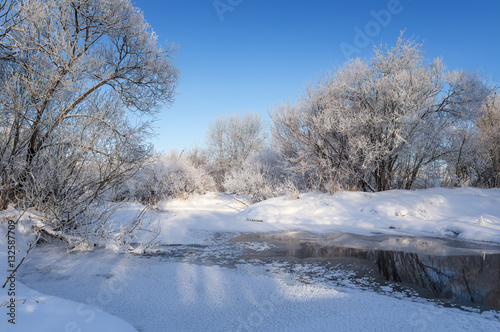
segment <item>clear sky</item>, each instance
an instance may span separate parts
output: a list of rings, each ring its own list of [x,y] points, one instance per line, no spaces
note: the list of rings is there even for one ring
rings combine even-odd
[[[157,150],[167,152],[174,147],[178,150],[204,144],[207,125],[218,116],[251,111],[260,113],[266,122],[270,122],[268,114],[278,104],[296,99],[302,92],[305,86],[346,61],[346,57],[371,57],[372,43],[393,45],[401,30],[406,29],[405,37],[416,37],[423,43],[428,58],[442,57],[449,69],[462,68],[487,75],[493,83],[500,84],[500,0],[453,1],[407,0],[338,1],[329,0],[134,0],[135,6],[140,7],[162,44],[167,40],[179,46],[175,62],[180,71],[180,83],[174,104],[161,112],[156,123],[157,138],[152,140]]]

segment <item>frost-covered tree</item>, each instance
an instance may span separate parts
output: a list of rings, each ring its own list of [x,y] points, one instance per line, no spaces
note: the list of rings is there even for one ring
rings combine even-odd
[[[495,96],[486,103],[484,109],[484,113],[478,120],[479,142],[482,150],[485,154],[485,158],[488,162],[488,165],[491,170],[489,175],[482,181],[489,186],[494,187],[500,187],[500,98],[496,93]]]
[[[210,124],[207,134],[207,149],[213,163],[215,176],[219,186],[221,185],[225,175],[232,168],[240,165],[250,154],[258,151],[263,148],[266,135],[263,122],[259,114],[250,112],[244,115],[234,114],[227,117],[219,117]]]
[[[470,183],[470,185],[486,187],[498,187],[500,184],[500,99],[496,94],[485,103],[480,116],[474,124],[461,129],[457,144],[459,153],[455,157],[450,163],[452,174],[456,184]]]
[[[178,75],[171,58],[175,48],[171,46],[161,47],[139,9],[133,6],[130,0],[40,0],[8,1],[2,0],[0,10],[0,53],[0,154],[1,208],[10,203],[33,205],[51,215],[52,227],[61,231],[77,229],[79,217],[89,211],[88,206],[98,201],[102,193],[125,178],[129,171],[149,153],[143,141],[149,132],[149,119],[159,110],[159,106],[172,102]],[[131,123],[132,114],[142,121]]]
[[[295,165],[297,171],[309,179],[311,187],[324,191],[338,183],[345,187],[376,191],[398,188],[411,189],[424,166],[457,152],[451,138],[461,129],[474,124],[486,99],[491,91],[478,76],[459,70],[447,73],[440,58],[430,62],[424,58],[423,46],[412,40],[407,40],[401,35],[393,48],[375,47],[373,57],[368,61],[356,59],[350,61],[336,71],[334,75],[307,90],[302,99],[295,103],[279,106],[272,115],[273,121],[273,137],[282,154]]]

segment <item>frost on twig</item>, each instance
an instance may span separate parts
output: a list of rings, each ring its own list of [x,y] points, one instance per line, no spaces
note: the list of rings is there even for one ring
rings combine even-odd
[[[155,248],[159,242],[158,238],[162,232],[158,222],[154,225],[151,218],[150,218],[146,228],[144,228],[144,220],[148,211],[151,209],[151,205],[146,205],[129,224],[121,226],[113,241],[114,245],[114,250],[118,252],[128,252],[140,254],[147,252]],[[145,240],[143,235],[146,234],[147,238]]]

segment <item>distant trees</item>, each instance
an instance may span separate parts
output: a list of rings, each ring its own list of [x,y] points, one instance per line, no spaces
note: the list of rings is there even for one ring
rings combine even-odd
[[[266,135],[263,122],[260,115],[251,112],[244,115],[234,114],[227,117],[220,117],[214,120],[210,125],[207,134],[207,150],[213,165],[213,173],[219,187],[221,187],[226,173],[231,169],[242,164],[242,163],[249,155],[262,149],[263,148]]]
[[[285,195],[296,198],[300,185],[296,174],[288,167],[288,163],[283,159],[281,155],[271,148],[266,148],[259,152],[251,154],[241,165],[232,169],[226,174],[223,186],[226,191],[239,195],[246,196],[252,204],[253,203],[278,196]]]
[[[331,77],[307,89],[302,99],[295,103],[279,106],[272,115],[274,140],[280,152],[293,166],[296,171],[304,175],[313,189],[330,191],[338,187],[378,191],[399,188],[409,189],[413,187],[426,167],[437,161],[451,161],[450,156],[458,156],[481,114],[483,106],[492,91],[478,76],[459,70],[447,73],[440,59],[429,62],[423,57],[422,45],[400,36],[394,48],[376,47],[372,58],[368,62],[357,59],[348,62]]]
[[[10,203],[34,206],[51,216],[53,230],[74,232],[80,227],[79,220],[90,210],[89,206],[99,201],[103,193],[125,179],[150,151],[143,141],[149,132],[148,118],[136,125],[129,120],[131,113],[149,116],[156,114],[159,105],[171,103],[179,76],[171,58],[176,49],[171,46],[164,48],[158,46],[156,37],[138,9],[128,0],[35,0],[17,1],[0,0],[0,125],[0,207],[4,208]]]

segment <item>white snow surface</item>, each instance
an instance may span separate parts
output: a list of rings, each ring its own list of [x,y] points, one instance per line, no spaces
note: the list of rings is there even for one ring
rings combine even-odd
[[[464,240],[500,243],[500,189],[461,188],[457,189],[434,188],[414,191],[396,190],[376,193],[342,192],[333,195],[323,194],[302,194],[298,200],[288,200],[284,197],[273,198],[253,205],[238,215],[240,220],[259,221],[287,229],[297,229],[318,232],[341,232],[365,235],[384,234],[458,238]]]
[[[323,277],[310,277],[312,271],[319,270],[319,266],[296,266],[288,270],[279,262],[271,264],[245,262],[228,267],[207,262],[185,260],[171,260],[157,256],[148,257],[119,253],[99,248],[93,252],[69,252],[61,245],[41,245],[31,252],[16,276],[16,291],[18,299],[28,299],[25,303],[18,302],[16,326],[9,325],[6,306],[0,307],[0,331],[291,331],[500,331],[500,313],[496,311],[477,311],[443,307],[437,303],[391,290],[391,285],[383,286],[379,293],[350,284],[347,271],[343,282],[334,284]],[[302,194],[298,200],[275,198],[246,208],[228,195],[211,194],[161,203],[159,211],[151,211],[146,219],[161,226],[161,245],[212,245],[214,234],[225,233],[232,236],[242,232],[262,232],[292,230],[302,230],[314,232],[344,232],[360,234],[393,234],[458,238],[464,240],[500,243],[500,189],[451,188],[411,191],[393,191],[371,194],[356,192],[346,192],[334,194]],[[17,262],[23,257],[27,242],[34,241],[29,231],[29,220],[26,216],[16,229]],[[115,222],[126,224],[143,207],[129,203],[117,212]],[[7,259],[7,237],[0,237],[0,262],[3,284]],[[247,243],[245,247],[258,251],[266,249],[267,244]],[[8,301],[7,288],[0,291],[0,302]],[[6,222],[1,222],[0,228],[3,235],[7,232]],[[0,217],[10,213],[2,210]]]
[[[161,242],[172,244],[202,244],[206,239],[206,232],[264,232],[297,230],[321,233],[338,232],[366,235],[384,234],[395,235],[455,238],[462,240],[500,243],[500,189],[459,188],[455,189],[433,188],[422,190],[395,190],[375,193],[353,192],[340,192],[332,195],[320,193],[311,193],[301,194],[298,200],[290,200],[285,197],[274,198],[246,207],[228,195],[207,194],[202,196],[195,196],[185,200],[171,200],[159,204],[160,213],[152,213],[148,215],[150,222],[159,222],[162,230]],[[141,206],[137,204],[128,203],[117,214],[117,221],[127,223],[137,212]]]
[[[46,277],[42,271],[31,269],[22,279],[48,293],[101,307],[107,311],[130,322],[140,331],[371,331],[499,331],[498,313],[492,312],[477,313],[442,307],[424,300],[393,297],[356,288],[332,286],[322,281],[307,283],[299,282],[294,274],[284,273],[278,263],[259,266],[243,264],[234,269],[216,266],[194,264],[185,262],[163,262],[150,258],[139,259],[128,254],[86,253],[67,255],[63,252],[57,254],[36,256],[39,265],[57,271]]]
[[[21,295],[17,297],[16,307],[15,326],[7,321],[12,317],[6,315],[7,311],[2,309],[2,314],[0,324],[0,331],[94,331],[98,332],[117,331],[130,332],[137,331],[132,325],[117,317],[91,306],[54,296],[48,296],[27,287],[23,284],[17,281],[16,288],[16,293]],[[11,300],[4,291],[0,296],[0,303],[4,304]]]
[[[137,331],[133,326],[126,321],[101,310],[84,304],[54,296],[49,296],[27,287],[19,281],[18,277],[21,270],[16,273],[14,284],[8,283],[5,288],[0,288],[0,331],[93,331],[97,332],[118,331],[128,332]],[[10,274],[7,270],[12,270],[8,263],[9,247],[9,241],[15,241],[15,252],[16,260],[14,266],[18,264],[25,255],[29,243],[33,242],[35,238],[30,232],[31,222],[27,216],[23,216],[14,231],[14,239],[8,237],[8,223],[2,217],[11,217],[15,220],[19,214],[13,209],[0,212],[0,259],[0,287]],[[9,307],[11,300],[15,300],[15,309],[13,313]],[[13,316],[7,315],[12,312]],[[10,319],[13,319],[11,324]]]
[[[172,200],[159,204],[162,213],[150,214],[151,221],[160,223],[162,231],[161,239],[163,243],[182,244],[204,243],[206,232],[264,232],[298,230],[321,233],[340,232],[364,235],[382,234],[455,238],[463,240],[500,243],[500,189],[456,188],[458,189],[433,188],[413,191],[395,190],[376,193],[352,192],[341,192],[333,194],[311,193],[301,194],[298,200],[290,200],[285,197],[274,198],[246,207],[228,195],[210,194],[192,197],[187,200]],[[140,207],[136,204],[129,204],[119,211],[117,220],[126,222]]]

